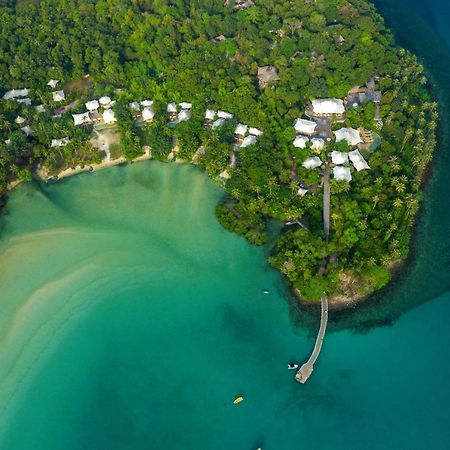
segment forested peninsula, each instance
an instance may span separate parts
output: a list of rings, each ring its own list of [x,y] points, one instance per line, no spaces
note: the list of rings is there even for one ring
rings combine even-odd
[[[300,298],[317,301],[324,290],[333,302],[346,302],[364,297],[389,283],[393,268],[408,256],[412,228],[421,200],[421,187],[436,144],[437,106],[430,94],[423,68],[413,55],[398,47],[373,6],[364,0],[298,0],[275,2],[267,0],[208,0],[197,2],[183,0],[11,0],[1,2],[0,11],[0,190],[4,197],[17,180],[54,179],[63,171],[110,161],[132,160],[146,154],[160,161],[182,161],[196,164],[224,186],[225,196],[215,211],[223,226],[258,245],[266,243],[271,219],[283,224],[268,261],[287,278]]]

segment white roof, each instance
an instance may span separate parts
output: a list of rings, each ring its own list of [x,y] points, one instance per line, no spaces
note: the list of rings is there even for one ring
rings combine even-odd
[[[181,108],[186,110],[191,109],[192,105],[192,103],[182,102],[180,103],[179,104],[179,105]]]
[[[215,121],[214,121],[212,125],[212,129],[214,129],[218,128],[224,124],[225,120],[226,119],[220,118]]]
[[[44,105],[40,104],[42,105],[39,105],[35,106],[35,110],[39,113],[41,113],[45,112],[45,108]]]
[[[298,118],[294,123],[294,129],[295,129],[297,133],[312,134],[315,132],[315,128],[317,127],[317,123],[312,121]]]
[[[99,102],[96,100],[90,100],[92,101],[88,101],[85,105],[88,110],[92,112],[92,111],[96,111],[99,107]]]
[[[52,92],[53,97],[53,101],[55,102],[59,102],[65,100],[65,94],[63,90],[58,90],[60,91],[56,91]]]
[[[61,147],[66,145],[71,142],[70,141],[69,137],[66,137],[62,139],[52,139],[51,143],[51,147]]]
[[[334,132],[334,133],[336,137],[336,142],[340,142],[344,140],[350,145],[353,146],[363,142],[360,135],[359,131],[355,129],[351,128],[341,128],[341,129]]]
[[[23,98],[21,99],[16,99],[14,100],[18,103],[29,105],[31,105],[31,103],[32,103],[30,98]]]
[[[108,96],[104,96],[99,99],[99,103],[103,106],[105,106],[110,105],[112,101],[110,97]]]
[[[310,157],[305,160],[302,165],[304,167],[307,169],[314,169],[320,167],[322,164],[322,162],[320,158],[318,157]]]
[[[149,107],[153,105],[154,101],[152,100],[143,100],[145,101],[141,101],[140,104],[144,107]]]
[[[310,139],[304,136],[297,136],[294,141],[293,143],[294,147],[303,149],[305,148],[307,143],[309,140]]]
[[[86,123],[90,123],[93,121],[92,120],[89,115],[89,112],[84,112],[86,113],[78,114],[72,114],[72,116],[74,120],[74,124],[75,126],[82,125]]]
[[[32,134],[33,132],[33,131],[29,125],[27,125],[21,128],[21,130],[28,136]]]
[[[205,113],[205,119],[208,120],[214,120],[216,116],[217,113],[215,111],[207,109]]]
[[[333,169],[333,174],[335,179],[338,180],[344,180],[348,182],[350,182],[352,179],[350,168],[341,166],[335,166]]]
[[[218,111],[217,114],[219,118],[227,119],[231,119],[235,116],[233,114],[226,112],[222,111]]]
[[[329,99],[317,99],[312,101],[313,111],[318,114],[343,114],[345,111],[343,100],[339,99],[331,98]]]
[[[54,89],[59,82],[59,80],[57,80],[51,79],[47,84],[47,86],[49,86]]]
[[[369,169],[371,168],[369,166],[361,154],[358,150],[354,150],[348,154],[350,160],[353,164],[355,168],[358,172],[362,170]]]
[[[334,150],[331,154],[332,158],[332,163],[338,165],[348,163],[348,154],[343,152],[335,151]]]
[[[177,107],[175,103],[169,103],[167,107],[167,112],[170,113],[176,113],[177,111]]]
[[[4,94],[3,99],[6,100],[12,99],[18,97],[25,97],[29,95],[29,89],[13,89],[8,91]]]
[[[130,110],[131,109],[136,111],[140,111],[140,104],[137,102],[133,102],[129,103]]]
[[[150,107],[145,107],[142,111],[142,117],[144,121],[149,121],[154,119],[155,114],[154,110]]]
[[[248,126],[243,124],[238,124],[235,130],[235,134],[238,135],[245,136],[246,132],[247,134]]]
[[[110,109],[106,110],[105,110],[103,114],[103,121],[108,124],[117,122],[114,111]]]
[[[263,135],[263,132],[260,130],[256,128],[249,128],[249,134],[256,136],[260,136]]]
[[[325,145],[325,141],[321,138],[312,138],[311,140],[312,144],[312,148],[317,150],[321,150],[324,146]]]
[[[190,112],[188,110],[184,109],[178,114],[178,122],[181,122],[186,121],[190,119]]]
[[[256,136],[252,135],[248,135],[250,136],[245,137],[241,145],[239,146],[242,148],[248,147],[248,146],[256,144],[257,141]]]
[[[18,124],[22,124],[26,122],[26,119],[20,116],[17,116],[15,120],[15,123]]]
[[[297,192],[297,195],[302,196],[304,196],[308,191],[308,190],[303,188],[299,188]]]

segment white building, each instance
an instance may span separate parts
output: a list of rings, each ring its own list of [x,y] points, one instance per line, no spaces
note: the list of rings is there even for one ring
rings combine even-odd
[[[333,174],[335,179],[338,180],[343,180],[349,182],[353,179],[352,178],[350,168],[341,166],[335,166],[333,169]]]
[[[27,97],[29,94],[30,90],[25,88],[26,89],[13,89],[8,91],[4,94],[3,99],[6,100],[15,99],[19,97]]]
[[[52,92],[53,100],[55,102],[60,102],[65,100],[65,94],[63,90],[59,90],[61,91],[56,91]]]
[[[181,102],[180,104],[179,102],[179,106],[180,106],[182,110],[188,110],[192,108],[192,104],[190,103],[185,102]]]
[[[301,165],[307,169],[314,169],[320,167],[322,164],[322,162],[320,158],[318,157],[309,157],[311,158],[307,158]]]
[[[215,111],[208,109],[207,109],[205,113],[205,119],[213,121],[215,118],[217,114]]]
[[[20,129],[27,135],[25,136],[30,136],[33,132],[32,128],[28,125],[25,126]]]
[[[314,114],[325,115],[342,115],[345,111],[345,107],[342,99],[328,98],[330,99],[317,99],[312,101],[312,106]]]
[[[185,109],[184,109],[178,113],[178,122],[188,121],[191,117],[189,110]]]
[[[358,130],[351,128],[341,128],[341,129],[334,132],[334,133],[336,137],[336,142],[340,142],[345,140],[350,146],[355,146],[360,143],[363,143],[363,141]]]
[[[32,103],[30,98],[21,98],[19,99],[14,99],[17,103],[24,104],[28,106],[32,105],[30,104]]]
[[[167,112],[170,113],[177,113],[177,107],[175,103],[169,103],[167,107]]]
[[[89,124],[92,123],[92,119],[90,117],[89,112],[84,112],[86,113],[78,114],[72,114],[72,116],[74,120],[74,125],[77,126],[85,124]]]
[[[110,109],[108,109],[103,112],[103,120],[105,124],[112,124],[116,122],[117,122],[114,111]]]
[[[315,133],[315,130],[317,126],[317,123],[313,121],[298,118],[294,123],[294,128],[297,134],[303,134],[309,136],[310,136]]]
[[[40,105],[35,106],[35,110],[39,113],[43,113],[45,112],[45,108],[44,105],[40,104]]]
[[[242,149],[251,145],[255,145],[257,141],[256,136],[252,135],[247,135],[249,136],[246,136],[240,146]]]
[[[350,160],[353,164],[355,168],[358,172],[362,170],[370,169],[369,165],[367,163],[361,154],[358,150],[354,150],[348,154]]]
[[[216,120],[215,120],[212,125],[212,129],[216,129],[220,127],[225,123],[225,119],[221,118],[220,118]]]
[[[241,136],[245,136],[248,130],[248,126],[243,124],[238,124],[235,130],[235,135]]]
[[[50,86],[53,90],[59,82],[59,80],[57,80],[51,79],[47,84],[47,86]]]
[[[87,110],[91,112],[97,111],[99,107],[100,106],[98,101],[96,100],[90,100],[92,101],[88,101],[85,105]]]
[[[25,123],[26,121],[26,119],[20,116],[17,116],[15,120],[15,123],[20,125],[21,124]]]
[[[334,150],[331,154],[332,159],[332,163],[336,165],[341,165],[347,163],[348,163],[348,154],[343,152],[335,151]]]
[[[316,150],[321,150],[325,145],[325,141],[321,138],[313,138],[311,139],[312,145],[311,147]]]
[[[66,138],[58,139],[52,139],[51,143],[51,147],[62,147],[70,143],[70,141],[69,137],[64,137]]]
[[[250,134],[254,136],[259,136],[263,135],[263,132],[260,130],[256,128],[250,127],[248,130],[249,134]]]
[[[155,113],[153,109],[150,105],[149,107],[144,107],[144,109],[142,111],[142,117],[144,121],[150,121],[154,119]]]
[[[154,101],[152,100],[144,100],[140,102],[140,105],[144,107],[151,107],[153,105]]]
[[[309,140],[309,138],[305,136],[300,135],[296,137],[293,143],[294,147],[304,149]]]
[[[235,116],[233,114],[226,112],[222,111],[218,111],[217,114],[218,117],[222,119],[229,120],[227,119],[231,119]]]
[[[129,105],[130,109],[135,111],[140,112],[140,104],[137,102],[130,102]]]
[[[99,101],[100,105],[105,108],[111,107],[113,103],[110,97],[108,96],[104,96],[99,99]]]

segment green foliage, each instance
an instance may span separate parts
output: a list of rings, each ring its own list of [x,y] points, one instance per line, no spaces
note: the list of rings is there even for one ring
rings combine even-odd
[[[301,228],[281,233],[270,262],[284,274],[306,299],[319,298],[321,291],[340,292],[342,274],[351,272],[367,292],[384,286],[388,279],[388,265],[407,256],[411,228],[421,200],[420,185],[436,144],[437,109],[425,87],[423,69],[414,57],[393,45],[392,37],[371,5],[363,0],[332,0],[271,2],[262,0],[247,10],[238,12],[218,1],[191,2],[186,0],[148,2],[137,0],[42,0],[34,2],[3,2],[0,8],[0,85],[3,89],[30,87],[33,105],[44,104],[46,113],[37,113],[34,107],[0,99],[0,191],[16,178],[28,180],[39,163],[55,174],[63,168],[100,161],[100,151],[91,145],[92,126],[74,127],[71,114],[85,111],[84,102],[93,96],[108,95],[119,100],[114,108],[122,141],[110,147],[112,158],[124,154],[130,160],[143,153],[142,145],[149,145],[155,159],[166,160],[176,143],[179,149],[178,158],[188,161],[194,160],[214,178],[224,173],[232,176],[225,184],[226,198],[217,208],[218,219],[227,228],[260,245],[266,241],[266,219],[271,218],[282,221],[301,220],[310,231]],[[319,97],[344,97],[353,86],[363,86],[375,73],[381,76],[377,87],[384,93],[380,111],[383,127],[376,129],[374,103],[368,102],[348,112],[345,126],[375,130],[382,136],[382,143],[373,154],[363,152],[372,170],[353,173],[352,185],[331,180],[331,231],[329,242],[324,242],[322,230],[322,173],[301,167],[312,149],[299,150],[292,147],[294,118],[301,117],[309,100]],[[235,151],[233,131],[238,121],[265,130],[256,145]],[[78,105],[54,120],[55,105],[46,84],[49,78],[58,78],[67,95],[67,102],[78,100]],[[154,121],[138,129],[127,102],[153,98],[156,114]],[[167,127],[166,102],[193,102],[192,120]],[[232,112],[235,117],[216,130],[205,130],[202,124],[205,107]],[[260,88],[256,77],[259,66],[275,65],[280,79],[264,90]],[[15,121],[19,114],[33,127],[33,134],[27,137]],[[317,153],[325,160],[332,150],[349,151],[347,143],[339,143]],[[50,148],[51,139],[71,138],[70,144],[60,148]],[[303,198],[296,193],[302,185],[310,190]],[[222,34],[226,40],[215,39]]]

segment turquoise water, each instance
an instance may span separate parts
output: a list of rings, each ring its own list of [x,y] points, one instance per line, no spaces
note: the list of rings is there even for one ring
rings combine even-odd
[[[223,230],[214,218],[214,207],[222,192],[193,167],[148,162],[80,176],[49,186],[23,186],[12,195],[8,215],[1,217],[0,266],[0,450],[151,449],[262,450],[339,449],[450,449],[449,407],[450,403],[449,253],[450,207],[446,172],[450,164],[447,152],[448,126],[444,119],[440,146],[415,241],[415,256],[404,275],[369,306],[343,315],[332,326],[313,376],[304,387],[295,382],[285,363],[306,358],[315,339],[307,329],[296,324],[310,316],[288,302],[280,277],[265,266],[266,249],[252,248],[242,239]],[[450,41],[450,33],[445,31],[445,10],[438,1],[414,4],[413,0],[383,1],[379,3],[401,40],[422,55],[437,88],[444,118],[449,117],[448,75],[445,69],[449,56],[444,40]],[[236,407],[231,401],[241,393],[246,400]]]

